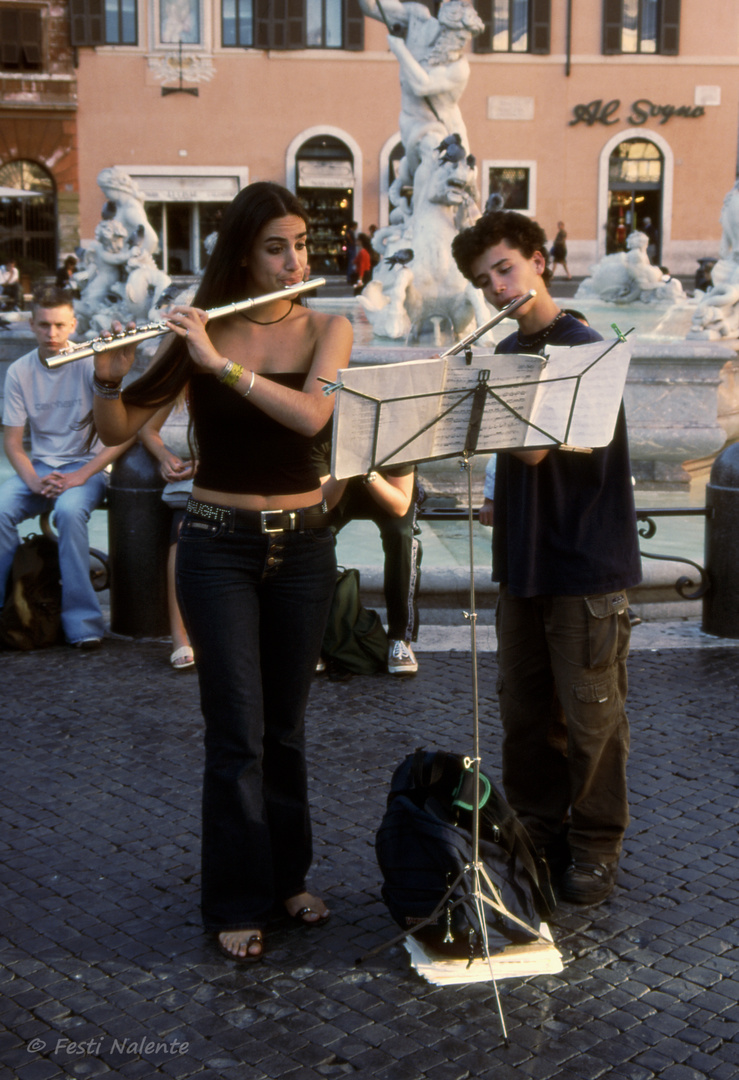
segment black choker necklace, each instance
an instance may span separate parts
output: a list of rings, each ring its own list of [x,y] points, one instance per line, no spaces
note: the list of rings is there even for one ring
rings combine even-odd
[[[244,311],[239,312],[240,315],[249,321],[257,325],[263,326],[274,325],[286,319],[292,311],[295,302],[291,300],[289,309],[285,314],[274,320],[266,321],[263,322],[252,318]]]
[[[560,311],[551,323],[535,336],[529,337],[521,334],[520,329],[517,334],[517,339],[519,348],[527,350],[537,346],[545,341],[554,327],[566,314],[564,311]]]

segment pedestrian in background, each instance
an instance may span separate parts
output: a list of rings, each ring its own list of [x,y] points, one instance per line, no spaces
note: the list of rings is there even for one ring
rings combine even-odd
[[[553,263],[551,272],[553,277],[556,269],[557,265],[562,265],[568,280],[572,279],[567,264],[567,248],[566,241],[567,235],[563,221],[557,223],[558,230],[551,249],[552,264]]]

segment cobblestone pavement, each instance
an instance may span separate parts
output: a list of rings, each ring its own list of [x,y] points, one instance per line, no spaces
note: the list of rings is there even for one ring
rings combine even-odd
[[[65,648],[1,656],[3,749],[2,818],[4,936],[0,944],[1,1076],[37,1080],[66,1076],[287,1078],[375,1077],[384,1080],[459,1080],[470,1077],[588,1080],[595,1077],[729,1080],[739,1074],[739,914],[737,732],[738,648],[668,649],[635,653],[630,663],[632,818],[617,892],[599,909],[560,908],[552,926],[567,963],[562,975],[499,983],[512,1045],[503,1049],[491,983],[441,989],[423,982],[396,947],[357,967],[356,956],[393,936],[394,928],[380,898],[373,843],[393,767],[418,745],[470,751],[470,658],[462,653],[424,653],[416,679],[356,678],[344,684],[317,679],[308,713],[316,852],[311,884],[331,903],[332,920],[320,930],[276,924],[269,933],[266,962],[245,969],[223,959],[200,929],[198,917],[198,818],[201,733],[195,676],[170,671],[167,644],[111,641],[97,654],[79,654]],[[499,734],[494,703],[495,659],[486,653],[480,660],[481,731],[485,764],[497,772]]]

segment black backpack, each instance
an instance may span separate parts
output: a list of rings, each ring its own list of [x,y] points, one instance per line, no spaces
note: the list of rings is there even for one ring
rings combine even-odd
[[[372,674],[385,670],[387,662],[388,638],[377,612],[362,605],[360,597],[360,575],[358,570],[339,568],[332,602],[322,644],[321,655],[327,662],[330,669],[337,673]]]
[[[16,551],[10,573],[4,606],[0,612],[0,646],[13,649],[29,650],[51,646],[62,640],[61,627],[61,587],[58,544],[48,536],[31,534],[24,539]]]
[[[431,915],[459,874],[472,860],[472,812],[473,774],[461,755],[420,749],[403,761],[393,775],[386,811],[376,837],[376,853],[384,881],[381,894],[392,916],[401,928],[407,931]],[[541,920],[552,914],[555,904],[545,861],[537,854],[525,829],[490,778],[480,770],[481,799],[479,857],[506,910],[502,912],[485,904],[489,953],[499,952],[509,944],[521,944],[538,939]],[[442,954],[458,957],[480,955],[479,921],[469,903],[450,908],[468,890],[461,881],[434,923],[413,934]],[[472,888],[472,876],[468,874],[467,885]],[[483,878],[483,894],[489,895]]]

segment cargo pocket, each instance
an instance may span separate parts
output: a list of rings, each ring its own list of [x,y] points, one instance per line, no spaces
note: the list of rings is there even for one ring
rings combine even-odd
[[[583,732],[587,732],[587,737],[601,737],[613,723],[619,712],[613,708],[618,694],[617,680],[614,674],[610,673],[573,684],[572,690],[577,702],[576,715],[577,719],[573,718],[573,723],[579,723]]]
[[[615,679],[609,676],[601,679],[591,680],[587,682],[574,684],[573,690],[578,700],[583,703],[602,704],[608,701],[614,692],[615,688]]]
[[[619,659],[620,645],[623,641],[623,636],[620,632],[620,623],[627,619],[628,600],[625,591],[617,592],[584,597],[588,613],[588,633],[589,665],[591,669],[609,667]],[[626,651],[629,646],[626,640]]]

